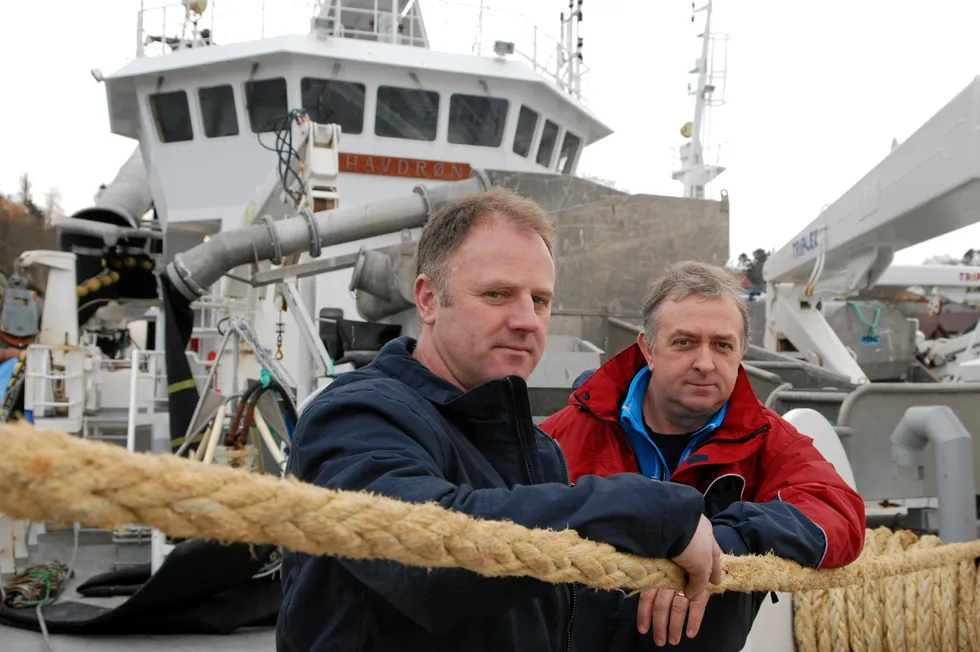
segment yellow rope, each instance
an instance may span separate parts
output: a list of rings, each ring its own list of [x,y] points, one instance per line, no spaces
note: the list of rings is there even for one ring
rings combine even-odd
[[[200,463],[173,456],[129,453],[126,449],[20,423],[0,425],[0,511],[14,518],[81,523],[111,529],[127,523],[147,524],[176,537],[273,544],[316,555],[334,554],[357,559],[387,559],[414,566],[464,568],[488,577],[527,576],[554,583],[575,582],[601,589],[683,588],[683,571],[669,560],[646,559],[618,552],[608,544],[584,540],[573,531],[532,530],[510,522],[482,520],[432,504],[414,504],[364,492],[328,490],[289,479]],[[801,650],[839,648],[853,632],[847,628],[847,598],[834,597],[833,591],[851,586],[863,589],[853,595],[864,595],[869,582],[884,581],[885,637],[898,636],[903,619],[894,612],[905,609],[904,636],[919,625],[915,604],[893,599],[895,587],[918,587],[934,596],[933,607],[947,595],[928,578],[943,577],[944,569],[980,557],[980,541],[939,546],[935,538],[923,537],[916,545],[913,534],[892,533],[881,555],[870,545],[858,561],[842,569],[813,570],[771,555],[723,557],[724,580],[710,591],[776,591],[800,593],[798,638],[821,643]],[[920,619],[934,640],[949,640],[949,633],[931,612]],[[956,620],[962,619],[973,622],[973,613],[966,612]],[[801,632],[808,617],[815,625]],[[869,531],[869,538],[885,534]],[[807,600],[815,606],[803,610]],[[974,580],[974,596],[980,587]]]
[[[980,615],[974,608],[980,588],[976,563],[972,559],[919,570],[903,576],[883,577],[864,585],[803,591],[794,596],[794,633],[798,652],[912,652],[932,650],[953,650],[980,652],[980,644],[977,640]],[[937,537],[929,535],[920,538],[907,531],[892,532],[886,528],[868,531],[865,548],[856,564],[860,565],[865,559],[907,551],[929,551],[940,555],[945,548]]]

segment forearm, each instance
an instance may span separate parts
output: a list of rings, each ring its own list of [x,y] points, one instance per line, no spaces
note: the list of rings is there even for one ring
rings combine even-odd
[[[700,517],[702,501],[700,494],[689,487],[654,482],[634,474],[604,478],[585,476],[574,486],[555,484],[515,487],[508,489],[475,489],[451,484],[439,478],[385,474],[367,483],[363,490],[396,497],[411,502],[436,502],[445,508],[489,520],[507,520],[529,527],[560,531],[571,528],[587,539],[608,543],[623,551],[654,558],[677,556],[689,542]],[[484,611],[518,606],[549,589],[548,584],[525,578],[489,578],[457,569],[423,569],[387,562],[345,562],[348,570],[421,625],[433,631],[450,627],[461,619],[478,615]],[[364,478],[352,464],[346,466],[354,476]]]
[[[818,567],[824,558],[827,550],[827,538],[824,530],[793,504],[779,500],[763,503],[737,502],[715,516],[711,520],[716,532],[716,537],[725,552],[729,554],[774,554],[809,567]]]
[[[759,488],[755,497],[761,513],[757,515],[746,512],[737,517],[749,521],[741,528],[749,546],[760,546],[762,552],[772,549],[777,555],[793,559],[807,566],[829,568],[844,566],[855,560],[863,550],[866,524],[864,501],[841,477],[833,466],[816,449],[808,438],[798,435],[766,462],[766,468],[773,470]]]

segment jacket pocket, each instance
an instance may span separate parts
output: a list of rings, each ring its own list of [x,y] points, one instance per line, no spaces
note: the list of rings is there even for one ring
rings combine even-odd
[[[742,500],[746,484],[744,477],[735,473],[718,476],[709,486],[704,494],[705,514],[709,519],[728,508],[733,504]]]

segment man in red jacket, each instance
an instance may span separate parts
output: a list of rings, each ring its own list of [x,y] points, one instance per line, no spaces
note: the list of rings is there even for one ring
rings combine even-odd
[[[687,261],[670,267],[666,275],[654,282],[643,308],[644,326],[636,344],[615,356],[585,379],[578,379],[567,406],[540,426],[563,446],[573,481],[586,474],[605,476],[633,471],[657,480],[688,484],[702,492],[717,542],[726,554],[775,554],[809,567],[835,568],[854,561],[863,549],[866,521],[863,499],[851,489],[805,436],[758,400],[740,363],[748,347],[749,320],[737,277],[720,267]],[[765,594],[727,593],[689,601],[679,592],[653,589],[628,599],[623,593],[594,591],[583,586],[578,593],[578,607],[573,635],[578,652],[639,650],[668,642],[678,650],[741,651]]]

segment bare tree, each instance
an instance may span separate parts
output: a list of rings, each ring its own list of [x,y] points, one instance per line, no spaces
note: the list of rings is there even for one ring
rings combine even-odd
[[[47,228],[53,228],[64,216],[64,212],[61,203],[61,194],[59,190],[51,187],[45,195],[44,224]]]
[[[736,266],[736,270],[744,275],[754,287],[761,288],[765,286],[765,281],[763,277],[763,269],[766,262],[772,251],[768,251],[758,248],[752,252],[751,257],[744,253],[740,254]]]
[[[938,255],[932,256],[923,261],[923,264],[956,265],[980,265],[980,249],[976,249],[970,248],[960,258],[947,254]]]
[[[33,199],[33,184],[27,172],[20,177],[20,184],[19,201],[24,207],[32,218],[40,224],[45,224],[45,217],[44,213],[35,203]]]

